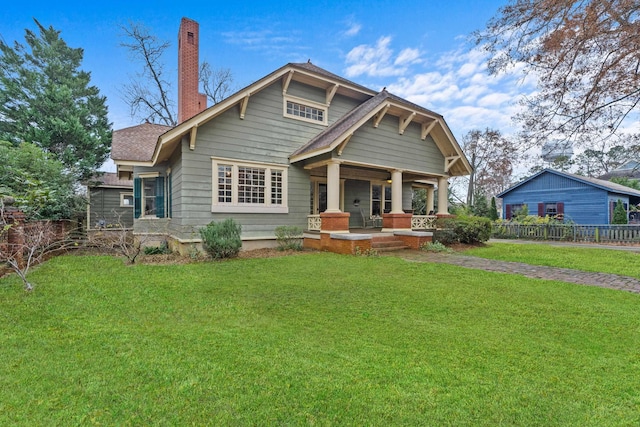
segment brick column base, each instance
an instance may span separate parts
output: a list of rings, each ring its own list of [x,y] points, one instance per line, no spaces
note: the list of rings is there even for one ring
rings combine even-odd
[[[429,232],[398,232],[393,235],[403,241],[404,245],[414,250],[418,250],[425,244],[432,241],[433,237],[433,233]]]
[[[361,234],[339,233],[336,234],[322,233],[320,242],[322,250],[340,254],[356,254],[357,250],[364,252],[370,250],[372,242],[371,235]]]
[[[321,233],[342,232],[349,233],[349,223],[350,213],[337,212],[339,213],[320,213],[321,221]]]
[[[411,222],[412,214],[402,213],[395,214],[391,213],[383,214],[383,231],[404,230],[411,230]]]

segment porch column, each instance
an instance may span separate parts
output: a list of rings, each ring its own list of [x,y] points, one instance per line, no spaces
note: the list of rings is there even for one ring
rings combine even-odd
[[[434,197],[435,187],[431,186],[427,188],[426,193],[426,214],[428,214],[433,211],[434,211]]]
[[[438,177],[438,210],[437,215],[448,215],[448,182],[447,177]]]
[[[327,164],[327,206],[326,213],[340,213],[340,163],[336,161],[332,161]]]
[[[391,213],[393,214],[404,213],[402,206],[402,170],[394,170],[391,172],[392,186],[392,200]]]

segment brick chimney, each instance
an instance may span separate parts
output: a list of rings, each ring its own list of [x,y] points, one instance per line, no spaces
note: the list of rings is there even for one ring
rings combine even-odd
[[[196,21],[183,17],[181,21],[178,37],[178,123],[181,123],[206,109],[207,98],[205,94],[199,93],[199,25]]]

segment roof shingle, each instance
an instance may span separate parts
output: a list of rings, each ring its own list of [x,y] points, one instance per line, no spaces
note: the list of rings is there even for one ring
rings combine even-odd
[[[138,125],[114,131],[112,139],[111,158],[114,160],[139,161],[151,161],[156,145],[159,136],[173,128],[172,127],[163,125],[148,123]]]

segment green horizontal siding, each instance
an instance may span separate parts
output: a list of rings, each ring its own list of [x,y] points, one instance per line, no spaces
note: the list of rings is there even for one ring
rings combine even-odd
[[[399,123],[398,117],[386,115],[377,128],[373,128],[372,119],[356,131],[340,157],[342,159],[368,163],[394,168],[405,169],[427,173],[444,174],[444,157],[429,135],[425,141],[421,140],[421,126],[417,123],[411,123],[405,130],[404,134],[400,135],[398,131]]]

